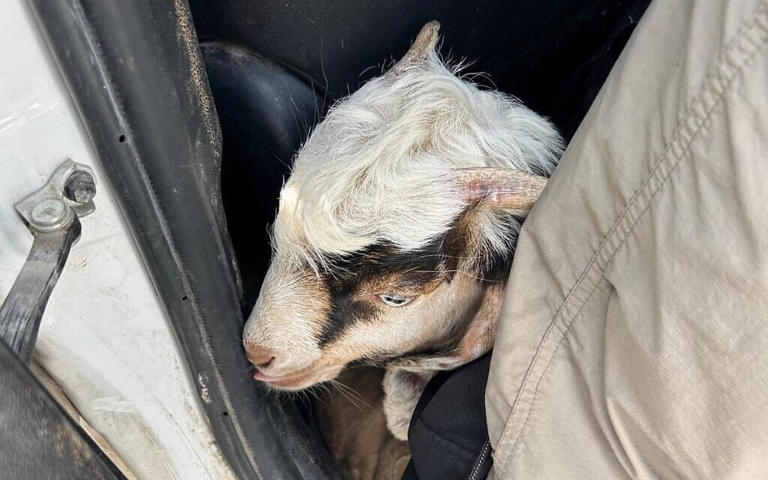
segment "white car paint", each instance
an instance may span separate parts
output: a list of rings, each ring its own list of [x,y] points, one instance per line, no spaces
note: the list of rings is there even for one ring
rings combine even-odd
[[[14,203],[41,186],[66,157],[93,167],[97,178],[96,211],[82,220],[82,237],[73,250],[46,309],[34,357],[63,390],[86,421],[107,439],[137,477],[144,479],[229,479],[234,477],[217,446],[202,413],[169,326],[95,154],[28,5],[22,0],[4,0],[0,21],[0,129],[0,303],[10,289],[30,249],[32,237],[12,207]]]

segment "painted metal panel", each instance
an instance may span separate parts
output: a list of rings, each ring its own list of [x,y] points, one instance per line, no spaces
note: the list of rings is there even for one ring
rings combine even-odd
[[[82,220],[83,234],[73,250],[44,314],[34,359],[49,373],[92,427],[103,435],[139,479],[226,479],[234,477],[220,453],[199,408],[187,375],[170,329],[138,253],[134,247],[93,150],[27,5],[21,0],[5,0],[0,21],[0,107],[0,239],[0,299],[7,294],[31,246],[32,237],[13,209],[13,203],[41,186],[60,162],[67,158],[92,166],[97,176],[96,212]]]

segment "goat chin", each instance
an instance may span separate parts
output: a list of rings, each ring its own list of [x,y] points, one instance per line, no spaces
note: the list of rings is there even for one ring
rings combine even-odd
[[[315,385],[331,381],[337,377],[344,368],[344,366],[340,366],[293,374],[276,377],[266,375],[257,370],[253,378],[261,382],[271,389],[282,391],[300,391],[311,387]]]

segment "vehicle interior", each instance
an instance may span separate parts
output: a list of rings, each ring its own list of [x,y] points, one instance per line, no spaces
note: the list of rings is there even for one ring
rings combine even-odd
[[[313,127],[332,104],[382,72],[405,52],[421,27],[433,18],[441,21],[441,55],[453,63],[466,63],[465,72],[478,84],[511,94],[553,121],[569,141],[648,2],[638,1],[565,2],[554,0],[539,2],[460,2],[449,0],[422,2],[399,0],[395,2],[254,2],[235,0],[216,2],[190,0],[190,6],[223,136],[222,188],[229,227],[245,286],[246,312],[255,300],[269,257],[265,226],[273,220],[279,190],[293,156]],[[260,192],[258,203],[252,197],[254,191]],[[546,28],[549,34],[542,37],[540,28]]]
[[[279,190],[290,170],[291,159],[329,107],[369,79],[380,74],[405,52],[422,25],[433,19],[441,22],[441,55],[452,62],[466,62],[466,75],[481,86],[505,91],[552,120],[567,140],[571,139],[645,9],[649,0],[582,1],[521,1],[393,0],[319,2],[234,0],[174,2],[123,2],[115,8],[97,0],[51,4],[34,0],[33,5],[59,61],[173,326],[192,378],[207,378],[207,385],[196,385],[202,406],[223,454],[239,478],[344,478],[345,472],[334,463],[309,401],[299,395],[288,401],[277,401],[252,380],[244,351],[232,347],[255,301],[270,258],[268,227],[275,215]]]
[[[515,96],[535,110],[551,118],[569,140],[633,28],[646,2],[502,2],[408,1],[386,2],[251,2],[236,0],[215,3],[192,0],[190,6],[222,131],[222,192],[229,230],[242,277],[246,317],[254,303],[270,256],[267,228],[274,218],[279,190],[288,173],[292,157],[328,108],[373,76],[377,76],[404,53],[423,24],[434,19],[441,21],[441,54],[451,62],[467,63],[465,72],[485,88],[495,88]],[[540,26],[544,26],[555,35],[541,36]],[[539,25],[529,23],[535,17]]]

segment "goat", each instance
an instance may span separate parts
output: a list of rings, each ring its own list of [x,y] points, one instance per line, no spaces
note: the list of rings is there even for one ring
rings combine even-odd
[[[499,92],[479,89],[445,65],[436,52],[439,24],[432,21],[423,27],[407,54],[390,69],[333,106],[296,155],[291,173],[280,194],[278,212],[272,231],[273,256],[256,304],[244,328],[243,340],[248,357],[257,368],[254,378],[278,390],[299,390],[334,379],[348,364],[369,363],[384,366],[384,408],[388,428],[397,439],[405,439],[413,410],[426,383],[437,371],[453,369],[478,357],[492,348],[515,241],[522,219],[538,197],[564,146],[553,125],[514,99]]]

